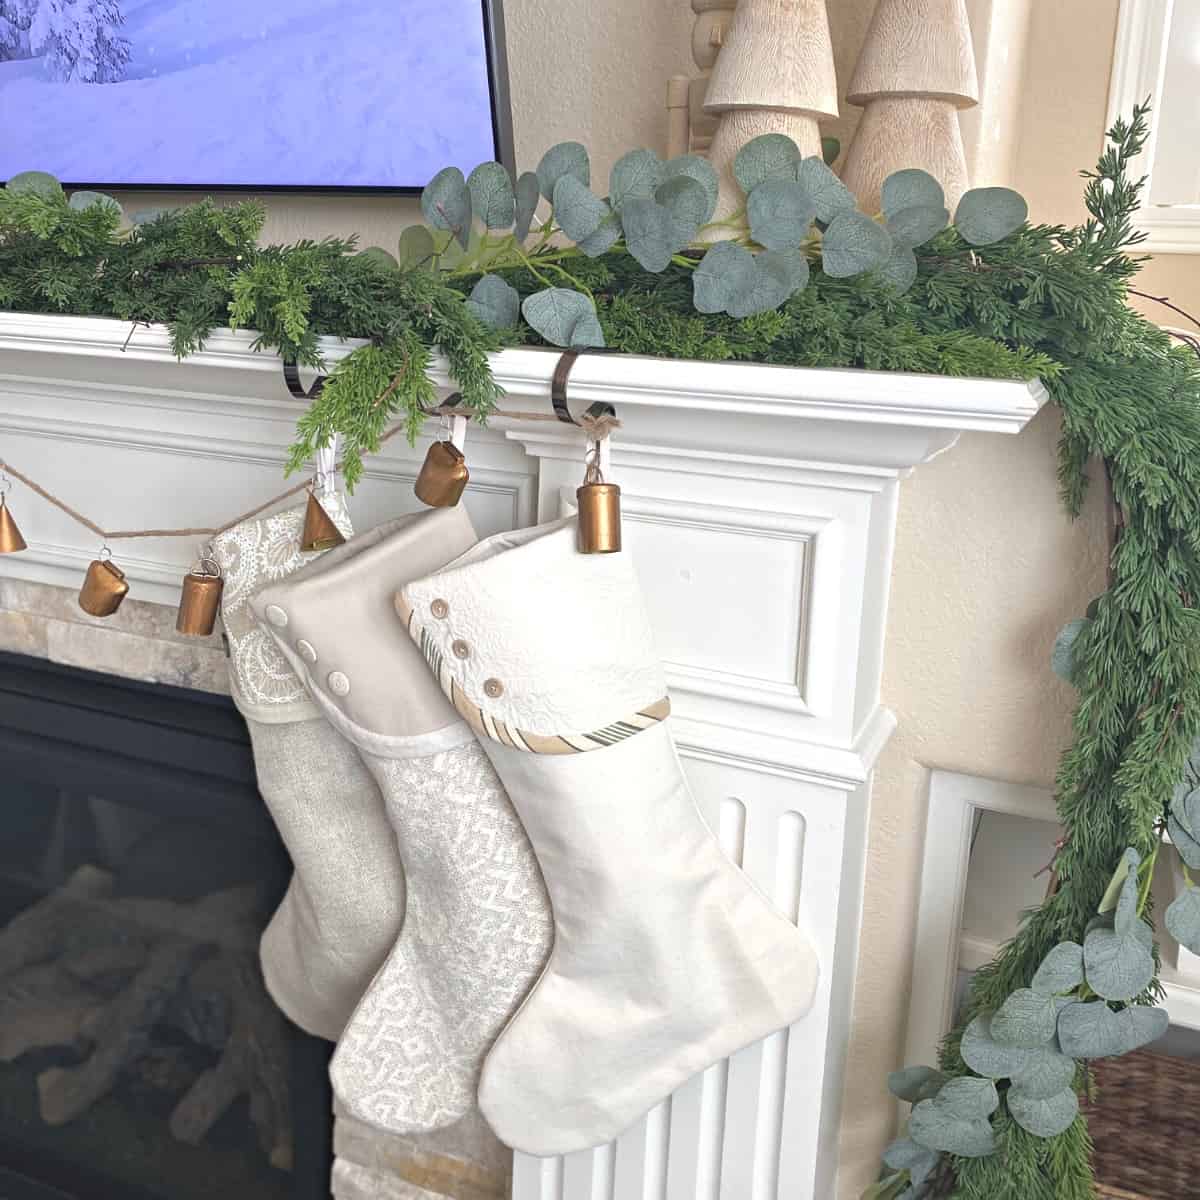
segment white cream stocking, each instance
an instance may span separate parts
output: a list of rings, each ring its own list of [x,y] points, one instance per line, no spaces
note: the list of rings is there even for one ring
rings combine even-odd
[[[804,1015],[814,994],[818,968],[810,944],[723,854],[693,802],[668,729],[665,683],[628,553],[584,556],[576,552],[574,520],[487,539],[446,570],[403,589],[397,606],[448,697],[480,737],[528,833],[544,876],[554,913],[554,947],[545,971],[487,1057],[478,1091],[481,1110],[503,1142],[533,1155],[565,1154],[601,1144],[615,1136],[697,1071]]]
[[[443,1128],[473,1112],[483,1057],[543,967],[549,948],[551,927],[548,901],[532,850],[501,784],[467,724],[454,712],[396,617],[392,597],[404,583],[441,567],[476,542],[465,509],[458,507],[406,516],[359,537],[309,570],[263,590],[253,602],[293,666],[302,675],[331,725],[352,743],[378,782],[398,837],[408,885],[406,921],[394,949],[347,1025],[330,1070],[340,1104],[351,1116],[388,1132],[407,1133]],[[342,884],[352,897],[359,881],[348,875]]]

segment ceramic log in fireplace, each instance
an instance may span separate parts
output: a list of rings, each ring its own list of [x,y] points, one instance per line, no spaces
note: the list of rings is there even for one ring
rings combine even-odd
[[[0,1194],[7,1200],[211,1200],[313,1200],[328,1196],[331,1103],[326,1072],[329,1047],[292,1027],[267,996],[258,965],[258,939],[288,880],[289,861],[257,792],[246,727],[227,699],[201,693],[134,682],[0,653]]]

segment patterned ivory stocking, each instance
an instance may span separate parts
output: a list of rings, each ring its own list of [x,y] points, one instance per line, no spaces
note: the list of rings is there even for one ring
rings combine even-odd
[[[404,882],[401,864],[380,791],[352,747],[327,724],[300,681],[251,611],[250,600],[259,587],[287,576],[319,556],[300,552],[304,506],[240,524],[214,539],[214,551],[226,580],[221,606],[228,643],[233,696],[250,731],[260,790],[293,860],[294,874],[287,893],[263,935],[260,951],[265,981],[278,1006],[302,1029],[331,1041],[338,1039],[352,1010],[393,943],[404,917]],[[351,528],[339,497],[324,500],[327,510],[345,535]]]
[[[581,555],[573,520],[487,539],[445,571],[404,588],[396,605],[447,695],[482,740],[533,844],[553,906],[555,938],[547,969],[492,1048],[483,1070],[478,1098],[484,1115],[503,1142],[531,1154],[556,1156],[609,1141],[696,1072],[805,1014],[814,993],[818,968],[809,942],[723,854],[692,800],[667,726],[667,692],[629,554]]]
[[[393,1133],[440,1129],[474,1111],[480,1066],[492,1042],[536,978],[549,952],[550,910],[530,845],[486,755],[442,693],[396,616],[392,597],[404,583],[437,569],[476,542],[465,509],[456,506],[400,518],[343,546],[309,570],[260,591],[253,604],[335,728],[354,744],[381,787],[397,834],[408,884],[406,921],[394,950],[351,1018],[330,1069],[339,1103],[354,1118]],[[358,881],[345,877],[348,894],[353,895]]]

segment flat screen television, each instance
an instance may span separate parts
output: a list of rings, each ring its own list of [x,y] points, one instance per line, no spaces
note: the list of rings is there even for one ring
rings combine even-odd
[[[25,170],[47,170],[68,185],[111,188],[419,191],[440,168],[454,164],[465,171],[491,158],[513,167],[500,0],[0,0],[0,181]]]

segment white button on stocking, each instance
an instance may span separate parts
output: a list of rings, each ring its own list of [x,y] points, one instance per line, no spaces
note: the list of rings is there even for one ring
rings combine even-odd
[[[270,624],[278,628],[282,628],[286,626],[288,622],[288,617],[286,612],[282,608],[277,605],[268,605],[265,610],[265,614],[267,619]]]
[[[317,660],[317,652],[311,643],[302,639],[297,642],[297,650],[300,656],[309,664],[314,664]]]
[[[327,681],[330,690],[335,696],[343,697],[349,693],[351,686],[349,678],[342,672],[335,671],[329,674]]]

